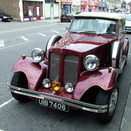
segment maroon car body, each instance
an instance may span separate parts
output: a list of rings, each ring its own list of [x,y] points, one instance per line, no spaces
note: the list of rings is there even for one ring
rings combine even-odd
[[[47,44],[45,51],[37,48],[32,51],[32,57],[23,56],[13,65],[12,70],[14,74],[11,81],[11,84],[8,84],[10,90],[14,98],[21,102],[25,102],[29,100],[35,98],[40,105],[42,105],[53,108],[63,111],[69,111],[69,108],[76,109],[81,109],[87,111],[94,112],[98,121],[105,123],[109,122],[113,116],[116,106],[118,98],[118,94],[117,79],[119,74],[122,73],[124,67],[127,61],[127,59],[129,44],[128,38],[125,38],[125,19],[124,15],[120,14],[96,13],[81,13],[73,17],[74,19],[70,27],[64,37],[59,36],[55,35],[50,38]],[[108,33],[104,31],[108,24],[115,24],[115,31],[112,33]],[[87,20],[92,21],[88,28],[93,24],[92,30],[85,30],[87,24]],[[81,25],[85,23],[84,31],[80,30]],[[99,25],[104,28],[102,33],[102,28],[97,32]]]

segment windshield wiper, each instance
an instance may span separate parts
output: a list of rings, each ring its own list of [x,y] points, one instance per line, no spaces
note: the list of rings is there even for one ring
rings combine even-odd
[[[77,33],[97,33],[94,31],[77,31]]]

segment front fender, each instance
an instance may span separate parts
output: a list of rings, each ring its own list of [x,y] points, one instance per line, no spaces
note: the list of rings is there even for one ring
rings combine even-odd
[[[81,75],[79,80],[75,88],[74,94],[73,98],[74,96],[74,99],[79,100],[80,100],[80,99],[86,91],[92,87],[97,86],[101,88],[106,91],[107,90],[109,90],[113,88],[116,83],[117,78],[118,74],[116,70],[114,68],[110,68],[111,70],[112,71],[107,70],[109,69],[107,68],[99,70],[96,72],[86,72]]]
[[[44,77],[46,73],[46,69],[47,67],[46,65],[42,63],[43,64],[34,63],[31,57],[27,57],[24,59],[20,58],[13,66],[11,70],[11,71],[15,73],[16,72],[22,72],[26,75],[28,83],[28,88],[32,90],[37,90],[36,87],[37,87],[39,82],[41,79],[41,77]]]

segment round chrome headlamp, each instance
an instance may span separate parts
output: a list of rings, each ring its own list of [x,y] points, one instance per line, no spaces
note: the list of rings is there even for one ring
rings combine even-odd
[[[46,79],[43,80],[42,83],[45,88],[50,88],[51,86],[51,81],[50,80],[46,78]]]
[[[89,71],[96,71],[94,70],[98,69],[99,65],[100,61],[99,63],[99,58],[97,56],[93,55],[87,55],[84,60],[84,64],[85,68]]]
[[[38,63],[42,61],[43,60],[45,56],[45,52],[41,49],[40,48],[37,48],[33,49],[33,50],[31,54],[31,56],[34,61],[34,62]]]
[[[74,90],[74,88],[72,83],[66,83],[65,86],[65,90],[69,93],[73,92]]]

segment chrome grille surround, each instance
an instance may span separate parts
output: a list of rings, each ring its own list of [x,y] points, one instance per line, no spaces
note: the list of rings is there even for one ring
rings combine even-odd
[[[61,57],[60,56],[59,54],[52,52],[51,54],[50,65],[50,69],[49,76],[50,76],[49,78],[54,81],[59,81],[60,79],[64,81],[61,81],[65,83],[69,82],[73,84],[76,84],[77,83],[78,75],[78,65],[79,61],[78,56],[74,55],[69,55],[69,54],[65,56]],[[63,73],[65,75],[62,75],[62,71]],[[64,65],[64,67],[61,66]],[[60,73],[60,77],[59,75]]]

